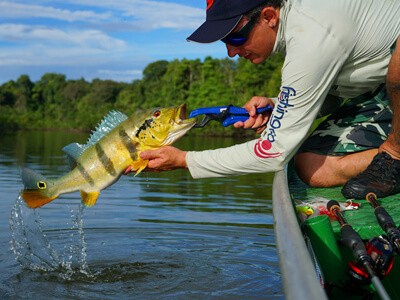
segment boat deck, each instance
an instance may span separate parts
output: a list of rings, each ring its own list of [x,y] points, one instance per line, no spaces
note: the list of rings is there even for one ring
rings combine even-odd
[[[360,204],[359,209],[353,210],[347,210],[343,212],[345,218],[360,235],[364,239],[368,239],[372,236],[378,236],[384,233],[376,220],[372,206],[365,200],[355,200],[353,201]],[[308,202],[317,199],[335,200],[341,203],[345,203],[347,200],[341,193],[341,187],[329,188],[310,188],[292,175],[289,179],[289,187],[293,202],[299,201]],[[395,195],[386,198],[378,199],[378,201],[389,213],[398,226],[400,223],[400,195]],[[337,221],[331,223],[334,233],[340,235],[340,226]]]
[[[341,236],[339,222],[330,219],[326,215],[309,218],[303,222],[299,222],[303,231],[310,239],[316,257],[320,264],[325,281],[332,286],[342,285],[348,275],[348,262],[353,260],[352,253],[340,243]],[[304,184],[293,171],[288,174],[289,191],[294,206],[301,202],[306,203],[318,201],[322,201],[335,200],[341,203],[345,203],[348,200],[342,196],[340,187],[336,188],[311,188]],[[365,200],[355,200],[356,203],[360,204],[360,208],[353,210],[346,210],[342,212],[347,221],[359,234],[364,241],[368,241],[370,238],[379,236],[386,233],[381,228],[378,223],[375,216],[373,207]],[[400,257],[396,254],[394,267],[388,276],[382,280],[392,299],[400,299],[400,287],[397,282],[400,277]],[[398,226],[400,225],[400,194],[382,199],[378,199],[378,202],[387,210]],[[337,291],[330,294],[328,298],[357,299],[361,299],[356,297],[346,297],[348,293],[338,293]],[[373,294],[374,290],[373,286],[364,288]],[[380,299],[375,295],[372,299]]]

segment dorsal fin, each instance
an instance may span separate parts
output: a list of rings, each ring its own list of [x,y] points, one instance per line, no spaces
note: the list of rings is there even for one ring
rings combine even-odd
[[[76,160],[81,156],[84,151],[97,142],[109,132],[120,124],[129,117],[118,111],[112,111],[104,117],[102,121],[98,124],[96,128],[92,133],[86,144],[84,145],[76,143],[69,144],[62,149],[67,155],[69,166],[73,169],[76,165]]]
[[[88,147],[86,146],[88,145],[84,145],[76,143],[72,143],[61,149],[66,153],[67,156],[69,165],[72,170],[76,165],[76,161]]]
[[[87,142],[86,146],[88,147],[94,144],[100,140],[103,136],[119,125],[128,118],[128,116],[118,111],[111,111],[109,114],[104,117],[102,121],[98,124],[96,128],[92,133],[90,137]]]

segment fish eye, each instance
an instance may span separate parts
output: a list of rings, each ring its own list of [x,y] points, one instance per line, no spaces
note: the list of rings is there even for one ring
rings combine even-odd
[[[46,189],[46,183],[42,181],[38,181],[37,183],[37,187],[40,189]]]
[[[160,116],[161,115],[161,111],[159,110],[157,110],[153,112],[153,117],[157,117],[156,118]]]

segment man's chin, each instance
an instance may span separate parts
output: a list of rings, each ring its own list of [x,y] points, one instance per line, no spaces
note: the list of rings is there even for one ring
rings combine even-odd
[[[260,64],[264,62],[266,62],[264,61],[268,58],[264,57],[266,58],[262,57],[258,57],[254,58],[249,58],[249,61],[253,64]]]

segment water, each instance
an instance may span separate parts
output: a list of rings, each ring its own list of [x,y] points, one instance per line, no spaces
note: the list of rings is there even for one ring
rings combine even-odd
[[[216,179],[193,180],[184,170],[160,173],[144,173],[136,177],[124,176],[114,185],[102,192],[96,205],[91,208],[84,208],[80,203],[79,193],[66,194],[44,207],[34,210],[28,209],[18,195],[22,186],[19,176],[19,167],[24,166],[34,169],[49,177],[56,177],[69,171],[60,148],[71,142],[85,142],[87,134],[60,132],[18,132],[0,137],[0,299],[215,299],[283,299],[279,268],[274,238],[271,196],[272,174],[267,174]],[[177,144],[181,148],[198,150],[229,145],[234,142],[229,139],[207,139],[207,143],[200,139],[185,137]]]

